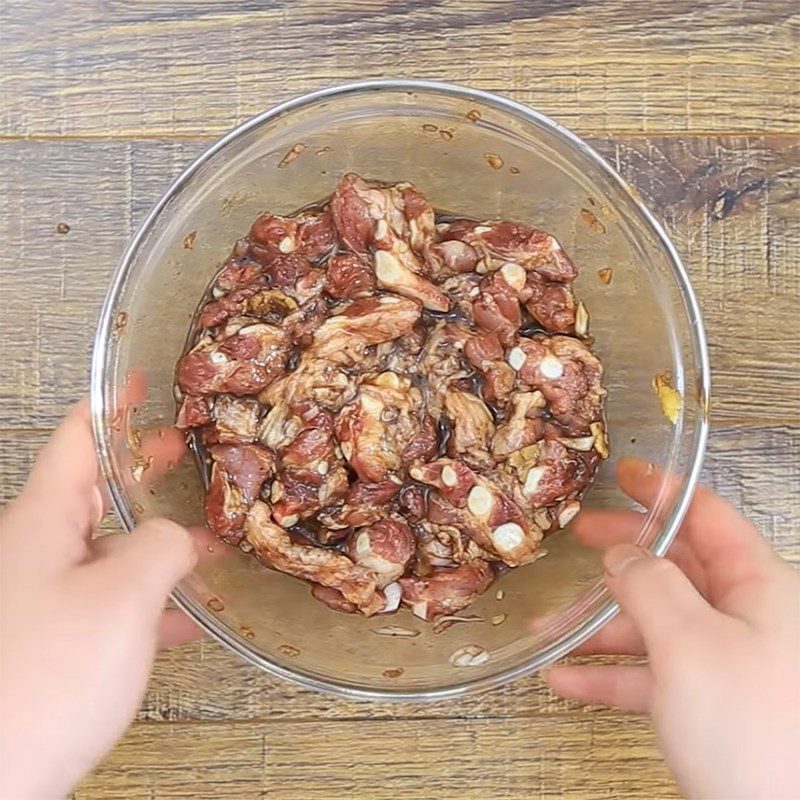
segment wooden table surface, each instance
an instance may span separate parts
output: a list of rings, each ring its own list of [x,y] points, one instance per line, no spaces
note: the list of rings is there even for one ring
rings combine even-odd
[[[689,268],[706,316],[714,378],[712,432],[704,479],[748,514],[783,555],[800,562],[800,450],[798,144],[800,125],[797,8],[792,2],[575,0],[528,2],[465,0],[310,2],[106,0],[5,0],[1,11],[0,235],[0,495],[7,500],[19,489],[37,450],[72,401],[85,392],[93,330],[110,273],[135,225],[180,169],[213,139],[264,108],[317,86],[374,76],[434,77],[502,93],[544,112],[588,139],[635,186],[667,226]],[[138,720],[104,765],[74,792],[80,800],[132,798],[320,798],[659,798],[676,796],[646,720],[599,708],[581,708],[557,699],[536,676],[476,698],[418,707],[339,701],[266,676],[208,641],[162,654]]]

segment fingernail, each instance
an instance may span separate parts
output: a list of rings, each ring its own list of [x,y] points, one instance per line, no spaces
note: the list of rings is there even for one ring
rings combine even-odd
[[[631,544],[620,544],[609,549],[604,556],[604,564],[606,572],[612,576],[617,576],[625,569],[634,562],[648,557],[647,553],[641,548]]]

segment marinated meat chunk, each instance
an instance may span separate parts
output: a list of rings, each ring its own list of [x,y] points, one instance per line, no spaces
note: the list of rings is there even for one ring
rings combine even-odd
[[[421,314],[420,305],[412,300],[389,294],[385,294],[372,297],[357,299],[335,312],[315,334],[313,345],[314,355],[354,366],[354,360],[367,347],[398,339],[412,331]]]
[[[327,542],[345,536],[350,529],[369,525],[385,517],[390,505],[401,489],[401,484],[393,479],[378,483],[367,483],[357,480],[350,484],[347,494],[342,504],[322,511],[318,516],[321,523],[327,531],[322,539]]]
[[[516,378],[515,372],[505,359],[505,351],[496,333],[485,332],[472,336],[465,344],[464,353],[469,362],[482,377],[483,381],[482,393],[484,400],[488,403],[502,407],[507,403],[514,386]]]
[[[391,372],[385,372],[360,384],[355,399],[340,411],[336,423],[336,432],[342,452],[359,479],[367,483],[382,482],[401,472],[409,463],[435,455],[438,443],[431,422],[425,423],[422,393],[406,378]]]
[[[470,329],[464,324],[439,322],[429,335],[422,352],[419,370],[426,380],[428,406],[436,417],[441,417],[445,396],[450,386],[468,386],[474,373],[463,356],[465,346],[469,342],[471,334]]]
[[[276,522],[285,527],[292,527],[300,520],[310,516],[340,499],[346,494],[348,485],[347,474],[342,465],[336,464],[324,475],[320,474],[319,467],[287,467],[280,470],[271,487],[270,496],[273,506],[273,515]]]
[[[189,430],[193,428],[199,428],[207,424],[212,420],[211,413],[206,398],[190,395],[188,394],[184,396],[177,414],[176,423],[176,427],[182,430]]]
[[[315,332],[311,344],[302,354],[296,369],[277,381],[258,398],[263,402],[272,405],[285,401],[291,403],[304,397],[337,411],[351,399],[356,390],[351,372],[366,355],[368,347],[396,339],[410,332],[421,314],[421,308],[414,301],[389,295],[354,300],[324,322]]]
[[[208,487],[206,491],[204,504],[205,518],[210,530],[226,542],[237,545],[244,533],[243,528],[248,507],[242,497],[242,492],[228,477],[225,472],[218,464],[213,463],[211,469]]]
[[[397,339],[377,345],[375,349],[375,366],[374,371],[390,371],[408,375],[417,374],[422,351],[427,337],[427,331],[418,324],[410,333]],[[364,362],[364,369],[372,372],[372,367],[368,362]]]
[[[468,323],[471,333],[475,323],[474,304],[480,296],[481,290],[480,286],[483,276],[474,273],[463,273],[445,278],[440,285],[443,291],[451,297],[451,313],[447,316],[462,319]]]
[[[451,567],[456,565],[452,543],[453,539],[464,537],[458,529],[445,526],[434,525],[428,521],[416,529],[416,562],[413,570],[415,575],[422,576],[430,575],[435,568],[444,566]]]
[[[510,409],[505,419],[498,427],[492,441],[492,453],[497,460],[502,460],[512,453],[538,441],[543,434],[544,428],[543,415],[546,403],[541,392],[518,392],[511,393],[510,399]]]
[[[336,589],[316,583],[312,583],[312,588],[311,593],[314,598],[328,606],[331,609],[345,613],[355,613],[359,610],[355,604],[348,601],[341,592]]]
[[[422,258],[434,240],[435,234],[435,214],[433,208],[423,194],[410,183],[405,182],[397,184],[395,188],[402,196],[404,215],[408,223],[408,241],[414,253]]]
[[[242,537],[245,514],[256,499],[264,482],[273,472],[275,463],[273,454],[264,448],[253,444],[222,444],[211,447],[210,452],[213,461],[209,485],[205,500],[205,516],[211,530],[226,541],[237,543]]]
[[[428,575],[436,567],[468,563],[477,559],[489,561],[496,557],[479,547],[476,542],[457,527],[451,525],[439,524],[426,520],[417,527],[417,560],[414,566],[414,573],[421,576]],[[431,496],[434,505],[443,501],[435,494]],[[438,511],[433,511],[435,517]]]
[[[246,314],[252,297],[262,291],[269,291],[263,288],[263,282],[258,282],[234,290],[218,299],[208,303],[203,309],[199,318],[199,324],[203,327],[211,328],[223,323],[232,316],[240,316]]]
[[[320,294],[324,290],[325,280],[325,274],[323,270],[314,267],[309,260],[302,256],[292,254],[287,256],[282,256],[272,261],[269,266],[265,268],[265,273],[271,285],[294,298],[300,303],[304,303]]]
[[[278,406],[285,402],[293,405],[305,398],[335,412],[352,399],[356,390],[355,378],[347,367],[349,362],[356,363],[358,350],[355,343],[351,342],[349,351],[341,351],[338,361],[317,356],[313,346],[303,353],[296,368],[276,381],[266,390],[258,395],[258,399],[265,405]]]
[[[319,214],[302,214],[292,218],[283,217],[267,214],[260,216],[253,225],[250,232],[250,255],[262,264],[269,265],[287,255],[299,256],[311,262],[319,260],[332,251],[336,243],[331,215],[326,211]]]
[[[433,523],[453,526],[467,534],[482,548],[513,567],[531,561],[542,537],[542,531],[526,517],[517,504],[488,477],[477,474],[459,462],[451,459],[440,459],[418,467],[413,467],[409,473],[413,479],[434,487],[438,491],[428,496],[428,519]]]
[[[514,453],[509,459],[509,463],[518,474],[524,496],[532,507],[544,507],[568,498],[577,498],[585,490],[596,469],[600,457],[593,451],[587,452],[567,447],[558,439],[544,439]]]
[[[551,415],[567,433],[577,435],[590,433],[590,424],[601,420],[603,409],[603,401],[606,393],[601,384],[602,366],[599,360],[583,342],[571,337],[538,335],[529,339],[521,338],[518,344],[509,354],[509,360],[516,370],[521,384],[539,390],[547,402]]]
[[[292,314],[298,310],[298,304],[296,300],[282,291],[273,288],[261,290],[250,297],[243,313],[247,315],[257,316],[260,320],[271,325],[282,325]]]
[[[567,283],[548,281],[535,271],[527,274],[525,291],[523,295],[525,308],[533,319],[537,323],[550,332],[559,333],[573,332],[575,327],[576,305],[571,285]]]
[[[477,560],[457,567],[436,569],[426,577],[409,576],[400,579],[403,604],[410,607],[414,615],[426,620],[431,620],[438,616],[455,613],[465,608],[489,587],[494,579],[494,574],[490,566],[485,562]]]
[[[444,228],[439,233],[442,241],[457,240],[465,242],[475,250],[479,257],[479,263],[487,273],[509,262],[521,265],[527,272],[534,271],[547,280],[565,283],[573,281],[578,273],[575,266],[565,253],[556,239],[548,233],[518,222],[492,221],[477,223],[471,221],[459,220]]]
[[[363,257],[350,253],[341,253],[333,256],[328,262],[325,288],[328,294],[336,300],[353,299],[372,295],[376,289],[376,279],[374,270],[368,261]]]
[[[266,446],[275,451],[288,445],[306,425],[300,413],[300,402],[291,406],[285,402],[280,402],[271,407],[261,423],[258,433],[259,440]],[[320,406],[310,403],[313,407],[322,410]]]
[[[231,443],[243,443],[254,442],[257,437],[261,405],[255,400],[238,398],[225,395],[219,395],[214,402],[212,414],[213,424],[213,437],[205,437],[222,444]]]
[[[465,506],[456,506],[440,492],[431,492],[428,497],[428,520],[436,525],[456,528],[471,539],[491,559],[505,562],[509,566],[518,566],[535,560],[538,556],[538,544],[543,534],[535,520],[521,509],[513,496],[500,488],[500,481],[491,480],[472,487],[475,491],[470,490],[471,501]]]
[[[435,230],[433,210],[422,195],[410,184],[383,187],[369,184],[356,175],[348,174],[341,179],[330,204],[335,225],[340,237],[347,247],[359,254],[372,257],[378,286],[420,301],[426,308],[436,311],[446,311],[449,307],[449,298],[424,276],[425,264],[421,257],[433,239]]]
[[[609,454],[601,363],[590,347],[587,308],[574,295],[575,266],[553,236],[522,222],[438,217],[426,198],[411,183],[383,184],[350,173],[342,176],[329,200],[294,214],[261,214],[221,266],[197,312],[188,349],[176,366],[177,424],[205,470],[205,512],[209,527],[225,542],[249,545],[263,564],[309,582],[312,596],[333,610],[364,615],[394,613],[401,604],[426,621],[464,609],[506,569],[530,563],[545,553],[542,536],[571,523],[600,464]]]
[[[401,577],[405,572],[415,553],[416,540],[409,526],[400,519],[386,518],[352,533],[347,542],[346,552],[353,562],[373,571],[376,576],[377,585],[382,588]]]
[[[501,344],[507,346],[514,342],[522,323],[522,314],[520,306],[520,293],[524,291],[526,284],[526,272],[518,265],[509,261],[496,271],[485,276],[481,281],[479,287],[479,295],[473,304],[472,313],[476,325],[486,331],[496,334]]]
[[[271,520],[269,508],[265,502],[257,501],[247,515],[245,526],[246,536],[259,558],[268,565],[278,570],[339,591],[347,601],[353,604],[364,614],[368,616],[382,610],[386,601],[378,589],[374,573],[369,569],[355,564],[346,556],[324,548],[294,543],[285,530]]]
[[[242,501],[249,507],[258,497],[265,480],[273,474],[275,467],[275,455],[269,450],[256,444],[219,444],[210,447],[210,453],[215,464],[219,466],[228,478],[240,491]]]
[[[435,457],[438,450],[438,430],[434,420],[428,413],[422,413],[418,420],[419,424],[414,434],[403,449],[402,457],[404,464],[412,464]]]
[[[272,484],[270,492],[273,518],[281,525],[288,527],[345,497],[348,491],[348,478],[342,460],[338,455],[336,442],[330,424],[330,416],[320,412],[309,419],[300,418],[300,424],[306,425],[291,441],[278,449],[279,465],[277,477]]]
[[[375,267],[375,273],[379,287],[418,300],[426,309],[442,312],[447,311],[451,305],[447,295],[429,281],[404,265],[396,255],[389,250],[377,250],[374,255]]]
[[[411,184],[403,183],[391,187],[368,183],[352,172],[343,176],[336,188],[331,203],[331,212],[336,230],[342,243],[353,252],[364,254],[377,249],[392,251],[406,267],[417,273],[421,270],[420,258],[433,240],[435,229],[435,219],[433,210],[426,200]]]
[[[226,262],[216,278],[213,289],[214,294],[223,295],[249,286],[259,281],[259,286],[264,285],[265,275],[262,265],[251,261],[247,261],[235,256]]]
[[[574,333],[576,326],[576,305],[571,284],[548,280],[536,271],[526,273],[521,266],[513,262],[506,262],[495,271],[483,277],[471,309],[471,316],[478,327],[496,334],[503,345],[507,347],[513,345],[518,332],[532,324],[554,333]]]
[[[177,382],[181,390],[191,395],[200,396],[221,393],[237,395],[253,395],[264,389],[285,371],[289,353],[289,347],[284,330],[258,322],[238,329],[217,339],[205,337],[178,363]]]
[[[450,424],[450,435],[447,442],[447,451],[452,458],[461,458],[467,465],[476,469],[491,467],[494,463],[489,450],[495,433],[495,425],[491,412],[480,398],[468,392],[451,387],[446,393],[444,400],[444,413]]]
[[[420,522],[425,519],[427,512],[427,500],[428,488],[413,483],[404,485],[399,491],[398,500],[399,507],[403,514],[410,522],[415,523]]]
[[[430,274],[436,279],[440,281],[450,276],[473,272],[479,260],[479,256],[475,249],[465,242],[455,239],[435,243],[429,247],[426,254]]]
[[[301,348],[309,346],[312,342],[315,334],[327,318],[328,310],[327,303],[323,297],[317,296],[304,303],[295,311],[286,317],[284,327],[292,344]]]
[[[322,255],[335,245],[330,216],[323,212],[319,215],[306,215],[295,220],[265,214],[254,224],[251,234],[258,233],[263,236],[260,240],[250,237],[240,240],[236,244],[233,255],[226,263],[214,283],[212,292],[216,299],[229,292],[247,287],[254,283],[262,286],[269,285],[292,288],[310,273],[319,272],[315,269]]]

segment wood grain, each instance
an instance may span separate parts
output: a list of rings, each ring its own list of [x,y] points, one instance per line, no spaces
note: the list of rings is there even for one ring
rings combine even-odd
[[[0,131],[13,137],[147,137],[217,135],[277,102],[322,86],[369,77],[413,77],[446,80],[502,93],[534,107],[584,134],[729,131],[798,131],[800,71],[796,21],[791,2],[698,3],[693,0],[626,2],[619,0],[559,0],[496,2],[489,0],[356,0],[228,3],[212,0],[166,4],[150,0],[130,4],[119,0],[47,4],[47,25],[41,25],[43,3],[11,0],[3,5],[0,71],[8,81],[0,99]]]
[[[136,724],[105,764],[75,792],[74,800],[115,800],[174,797],[288,800],[327,800],[343,797],[371,800],[405,796],[426,800],[471,800],[536,798],[540,800],[617,797],[659,800],[679,796],[663,765],[655,754],[654,737],[647,722],[634,716],[589,710],[563,713],[544,718],[436,720],[374,720],[314,722],[168,724]]]
[[[663,218],[687,264],[705,313],[714,382],[712,420],[719,424],[741,421],[775,424],[800,420],[800,369],[796,355],[800,347],[800,334],[794,320],[800,297],[800,229],[794,223],[799,186],[798,145],[794,136],[674,137],[599,139],[592,142],[641,192],[654,211]],[[54,142],[2,143],[1,181],[18,189],[0,197],[0,238],[8,244],[0,255],[0,295],[5,299],[0,321],[0,342],[4,355],[0,367],[0,427],[53,428],[69,403],[85,391],[95,322],[112,271],[131,232],[174,175],[204,147],[200,142]],[[61,220],[71,225],[67,235],[56,233]]]

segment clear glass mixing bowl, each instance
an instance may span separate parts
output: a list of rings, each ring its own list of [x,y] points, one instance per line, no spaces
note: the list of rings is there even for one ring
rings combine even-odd
[[[632,504],[614,485],[614,462],[624,455],[659,463],[671,478],[643,522],[637,541],[659,555],[666,551],[683,516],[700,468],[707,432],[709,372],[702,320],[685,271],[668,237],[624,181],[585,143],[546,117],[501,97],[451,85],[412,81],[376,81],[322,90],[281,105],[238,127],[206,151],[173,184],[145,219],[126,251],[111,284],[97,333],[92,373],[92,408],[98,451],[117,511],[127,531],[144,515],[163,515],[189,525],[202,524],[202,486],[194,463],[188,457],[159,477],[139,451],[141,438],[174,422],[173,375],[195,309],[215,270],[260,211],[287,213],[329,195],[339,174],[352,170],[372,179],[413,181],[437,207],[473,217],[521,219],[555,234],[582,271],[575,288],[591,312],[591,330],[604,365],[612,453],[587,496],[585,506],[629,509]],[[563,656],[612,617],[617,609],[603,586],[599,552],[581,545],[567,529],[547,539],[547,557],[508,573],[468,610],[487,622],[456,625],[439,634],[405,610],[392,617],[363,618],[334,612],[312,598],[306,583],[266,569],[237,549],[218,543],[206,549],[195,571],[176,588],[173,600],[211,634],[253,664],[306,685],[351,696],[406,699],[441,698],[492,687],[527,674]],[[674,424],[666,418],[653,387],[654,376],[668,369],[684,403]],[[491,658],[479,666],[454,667],[448,658],[462,646],[485,647]],[[420,633],[413,637],[378,636],[373,630],[391,623]],[[613,269],[610,285],[597,278],[599,269]],[[492,625],[491,618],[506,613],[504,624]],[[124,389],[131,376],[138,389]]]

